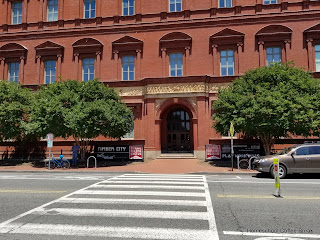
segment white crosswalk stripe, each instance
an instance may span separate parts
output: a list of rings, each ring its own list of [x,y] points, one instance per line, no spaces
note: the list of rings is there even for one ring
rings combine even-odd
[[[219,239],[207,182],[205,176],[192,175],[130,174],[127,174],[102,181],[46,204],[0,224],[0,233],[11,235],[17,234],[85,237],[111,239],[115,238],[124,239],[154,239],[205,240],[210,239],[215,240]],[[65,223],[65,219],[72,219],[72,224]]]

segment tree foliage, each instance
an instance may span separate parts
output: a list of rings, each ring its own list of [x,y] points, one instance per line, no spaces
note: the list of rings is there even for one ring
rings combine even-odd
[[[23,138],[26,128],[28,119],[28,115],[30,111],[31,93],[29,89],[23,88],[15,83],[6,81],[4,80],[0,80],[0,141],[11,139],[20,140]]]
[[[320,84],[318,79],[314,79],[311,74],[301,69],[296,67],[291,63],[286,64],[278,63],[271,66],[248,71],[241,77],[233,81],[228,88],[219,90],[218,100],[214,102],[213,107],[214,112],[213,116],[214,126],[217,131],[223,133],[227,133],[231,122],[233,120],[236,132],[241,132],[250,137],[254,137],[260,139],[263,143],[266,154],[269,154],[272,146],[276,139],[293,135],[300,135],[304,136],[319,135],[319,129],[320,117],[319,113],[320,97]]]
[[[117,93],[111,88],[103,86],[104,84],[95,80],[86,82],[82,82],[67,80],[68,81],[56,82],[40,89],[36,94],[34,100],[31,117],[31,131],[35,132],[40,136],[44,136],[49,133],[53,133],[55,137],[62,137],[64,138],[73,137],[80,147],[84,155],[88,142],[88,140],[99,136],[118,138],[129,132],[133,124],[133,116],[132,112],[120,99]]]

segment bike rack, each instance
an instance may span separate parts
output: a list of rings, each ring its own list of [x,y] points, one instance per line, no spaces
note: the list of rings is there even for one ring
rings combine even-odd
[[[87,169],[89,166],[89,162],[91,158],[93,158],[95,162],[95,168],[97,168],[97,161],[96,157],[92,156],[89,156],[87,160]]]

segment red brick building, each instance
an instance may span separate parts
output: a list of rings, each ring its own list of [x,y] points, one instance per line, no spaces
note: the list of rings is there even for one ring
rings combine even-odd
[[[115,87],[127,104],[132,107],[135,115],[134,129],[132,134],[122,141],[144,144],[146,160],[159,156],[161,152],[192,152],[200,159],[204,159],[205,145],[211,143],[221,143],[223,138],[212,129],[211,104],[217,97],[217,90],[248,70],[276,61],[294,61],[297,65],[309,70],[318,78],[320,69],[320,1],[302,0],[114,0],[2,0],[0,6],[0,78],[15,81],[31,87],[65,79],[76,79],[85,81],[96,78],[108,85]]]

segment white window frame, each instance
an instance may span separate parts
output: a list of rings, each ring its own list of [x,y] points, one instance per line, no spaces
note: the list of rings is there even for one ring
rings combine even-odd
[[[122,0],[122,15],[125,16],[131,16],[135,14],[135,0]],[[125,14],[125,10],[126,8],[128,12],[126,13],[128,14]],[[127,7],[125,7],[125,2],[127,3]],[[130,13],[130,10],[132,10],[132,13]],[[129,4],[133,3],[133,5],[131,5]]]
[[[181,67],[181,76],[183,76],[183,53],[177,52],[175,53],[170,53],[169,56],[169,71],[170,77],[180,77],[177,72],[179,71],[177,70],[180,70],[177,66],[178,61],[181,59],[181,64],[182,62]],[[175,63],[174,66],[175,66],[174,69],[171,68],[171,63],[172,59],[174,62]],[[174,75],[170,74],[172,73],[172,70],[176,71]],[[174,55],[175,57],[173,60],[172,58]],[[177,58],[177,55],[179,55],[179,58]],[[181,55],[181,58],[180,57]]]
[[[178,12],[182,11],[182,1],[184,0],[170,0],[168,1],[169,7],[169,12]],[[171,10],[171,5],[174,5],[174,10]],[[180,4],[180,9],[177,9],[178,4]]]
[[[220,51],[220,76],[233,76],[235,73],[235,52],[234,50],[226,49]],[[229,58],[232,58],[232,66],[233,74],[229,73],[229,67],[230,69],[229,62]],[[226,75],[223,75],[222,72],[222,68],[226,68]],[[222,65],[222,59],[225,58],[226,60],[226,65]],[[222,56],[222,52],[225,52],[226,54],[226,56]],[[232,55],[228,54],[232,52]]]
[[[223,0],[219,0],[219,8],[226,8],[234,6],[233,5],[233,4],[232,0]],[[223,1],[223,3],[221,2]]]
[[[9,62],[8,65],[8,79],[10,82],[14,82],[18,84],[19,80],[19,71],[20,63],[18,62]]]
[[[55,82],[56,78],[56,64],[57,64],[55,60],[47,60],[45,61],[44,62],[44,83],[46,84],[50,84],[54,82]],[[49,82],[47,82],[47,77],[49,77]],[[54,65],[51,64],[54,63]],[[48,65],[49,64],[51,65]]]
[[[83,18],[86,19],[95,18],[96,14],[96,0],[84,0],[83,3]],[[86,9],[86,3],[89,3],[89,9]],[[86,16],[86,12],[89,12],[89,16],[87,18]],[[95,7],[93,9],[92,6],[93,2]],[[94,13],[91,12],[94,10]]]
[[[272,58],[272,63],[277,63],[273,60],[275,59],[274,56],[278,53],[274,53],[274,49],[277,49],[275,48],[279,49],[279,51],[280,61],[277,62],[281,62],[282,60],[282,48],[279,46],[273,46],[271,47],[267,47],[266,50],[266,56],[267,66],[270,66],[271,63],[268,62],[268,56],[270,56],[271,54]],[[270,54],[268,53],[268,49],[272,49],[272,53]]]
[[[93,58],[83,58],[82,61],[82,81],[90,81],[94,79],[95,73],[95,59]],[[85,66],[88,66],[88,72],[85,72]],[[85,80],[85,75],[88,75],[88,80]],[[92,78],[89,76],[93,75],[93,78]],[[86,61],[88,60],[89,62],[87,63]]]
[[[22,22],[22,18],[23,2],[21,1],[15,1],[17,2],[12,2],[11,19],[11,23],[14,24],[21,24]]]
[[[315,45],[315,60],[316,68],[316,72],[320,72],[320,45]],[[318,54],[318,59],[317,56],[317,52]]]
[[[58,19],[59,0],[47,0],[47,21],[57,21]],[[52,7],[52,9],[49,8]],[[50,11],[51,10],[53,11]]]
[[[277,4],[277,0],[264,0],[263,4],[267,5],[272,4]]]
[[[122,70],[122,80],[127,81],[135,80],[135,57],[132,55],[127,55],[129,56],[124,56],[121,58]],[[131,70],[130,69],[130,63],[133,63],[133,71]],[[126,72],[128,75],[128,79],[124,79],[124,76]],[[133,79],[130,79],[130,73],[133,73]]]
[[[132,127],[130,131],[131,132],[126,133],[122,138],[123,139],[134,139],[134,122],[132,126]]]

